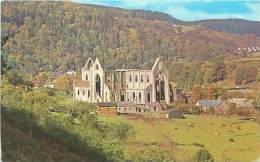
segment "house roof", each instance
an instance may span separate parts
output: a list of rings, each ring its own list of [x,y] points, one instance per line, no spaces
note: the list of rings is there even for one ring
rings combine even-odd
[[[229,101],[236,104],[237,107],[253,107],[252,103],[253,101],[252,100],[248,100],[245,98],[234,98],[227,100]]]
[[[89,87],[89,81],[76,80],[75,83],[75,87]]]
[[[198,100],[197,103],[199,106],[214,107],[214,108],[218,106],[224,102],[221,100],[210,100],[204,99],[206,100]]]
[[[116,102],[116,105],[120,107],[124,107],[125,106],[130,107],[134,107],[137,105],[133,102]]]
[[[105,107],[126,107],[124,106],[129,107],[134,107],[137,105],[135,103],[131,102],[100,102],[96,104],[98,105],[96,106]]]
[[[116,107],[117,106],[115,102],[100,102],[96,104],[100,107]]]
[[[182,113],[178,110],[174,109],[170,109],[166,111],[166,114],[175,113]]]

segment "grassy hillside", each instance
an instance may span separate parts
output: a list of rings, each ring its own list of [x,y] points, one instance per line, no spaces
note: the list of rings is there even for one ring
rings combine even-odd
[[[30,137],[30,135],[21,131],[16,127],[11,125],[7,122],[3,120],[2,121],[1,126],[3,131],[2,132],[2,146],[3,152],[2,159],[5,159],[5,161],[9,162],[17,160],[25,161],[29,162],[29,161],[33,162],[34,161],[40,162],[53,161],[58,161],[61,159],[68,162],[73,161],[92,161],[85,156],[74,153],[70,151],[70,150],[61,143],[57,143],[52,141],[46,137],[41,139],[33,137]]]
[[[143,119],[123,117],[99,117],[100,120],[110,123],[123,122],[129,123],[134,127],[135,133],[135,137],[127,139],[126,147],[141,149],[151,145],[159,145],[161,148],[172,152],[177,159],[186,161],[190,159],[195,152],[202,147],[207,148],[213,156],[216,161],[225,161],[225,160],[237,162],[251,161],[255,160],[259,156],[260,136],[259,125],[253,122],[240,120],[236,117],[228,118],[223,117],[219,118],[214,116],[193,116],[185,115],[186,119],[174,119],[170,120],[156,119]],[[190,122],[192,126],[189,125]]]

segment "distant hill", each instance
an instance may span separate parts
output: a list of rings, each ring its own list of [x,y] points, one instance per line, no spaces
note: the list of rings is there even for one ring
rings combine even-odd
[[[191,24],[200,25],[202,25],[217,31],[232,33],[239,34],[254,34],[258,36],[260,36],[260,21],[251,21],[240,19],[213,19],[211,20],[204,20],[191,22]]]

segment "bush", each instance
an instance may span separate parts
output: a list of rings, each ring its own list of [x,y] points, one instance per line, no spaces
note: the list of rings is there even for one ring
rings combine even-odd
[[[156,145],[148,145],[150,146],[142,147],[137,147],[135,146],[131,148],[127,148],[125,157],[129,159],[132,159],[128,161],[135,162],[174,162],[176,161],[173,153],[169,150]]]
[[[115,135],[119,137],[120,139],[124,139],[128,137],[129,137],[129,136],[134,134],[134,130],[133,126],[130,125],[125,123],[119,123],[119,125],[117,125],[115,131]]]
[[[205,149],[201,149],[194,155],[193,160],[195,162],[214,162],[214,160],[212,156],[209,152],[209,151]]]
[[[196,142],[191,144],[194,146],[200,147],[204,148],[205,146],[203,144],[197,143]]]
[[[259,125],[260,123],[260,111],[256,111],[255,116],[256,121]]]

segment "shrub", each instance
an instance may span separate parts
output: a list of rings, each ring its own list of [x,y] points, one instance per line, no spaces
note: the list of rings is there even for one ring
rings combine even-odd
[[[256,121],[259,125],[260,123],[260,111],[256,111],[255,116]]]
[[[193,160],[195,162],[214,162],[214,160],[212,156],[209,152],[209,151],[205,149],[201,149],[194,155]]]
[[[200,147],[204,148],[205,146],[203,144],[197,143],[196,142],[191,144],[194,146]]]
[[[115,135],[119,137],[120,139],[124,139],[128,137],[129,137],[129,136],[134,134],[134,131],[133,126],[130,125],[125,123],[119,123],[119,125],[117,125],[115,131]]]

